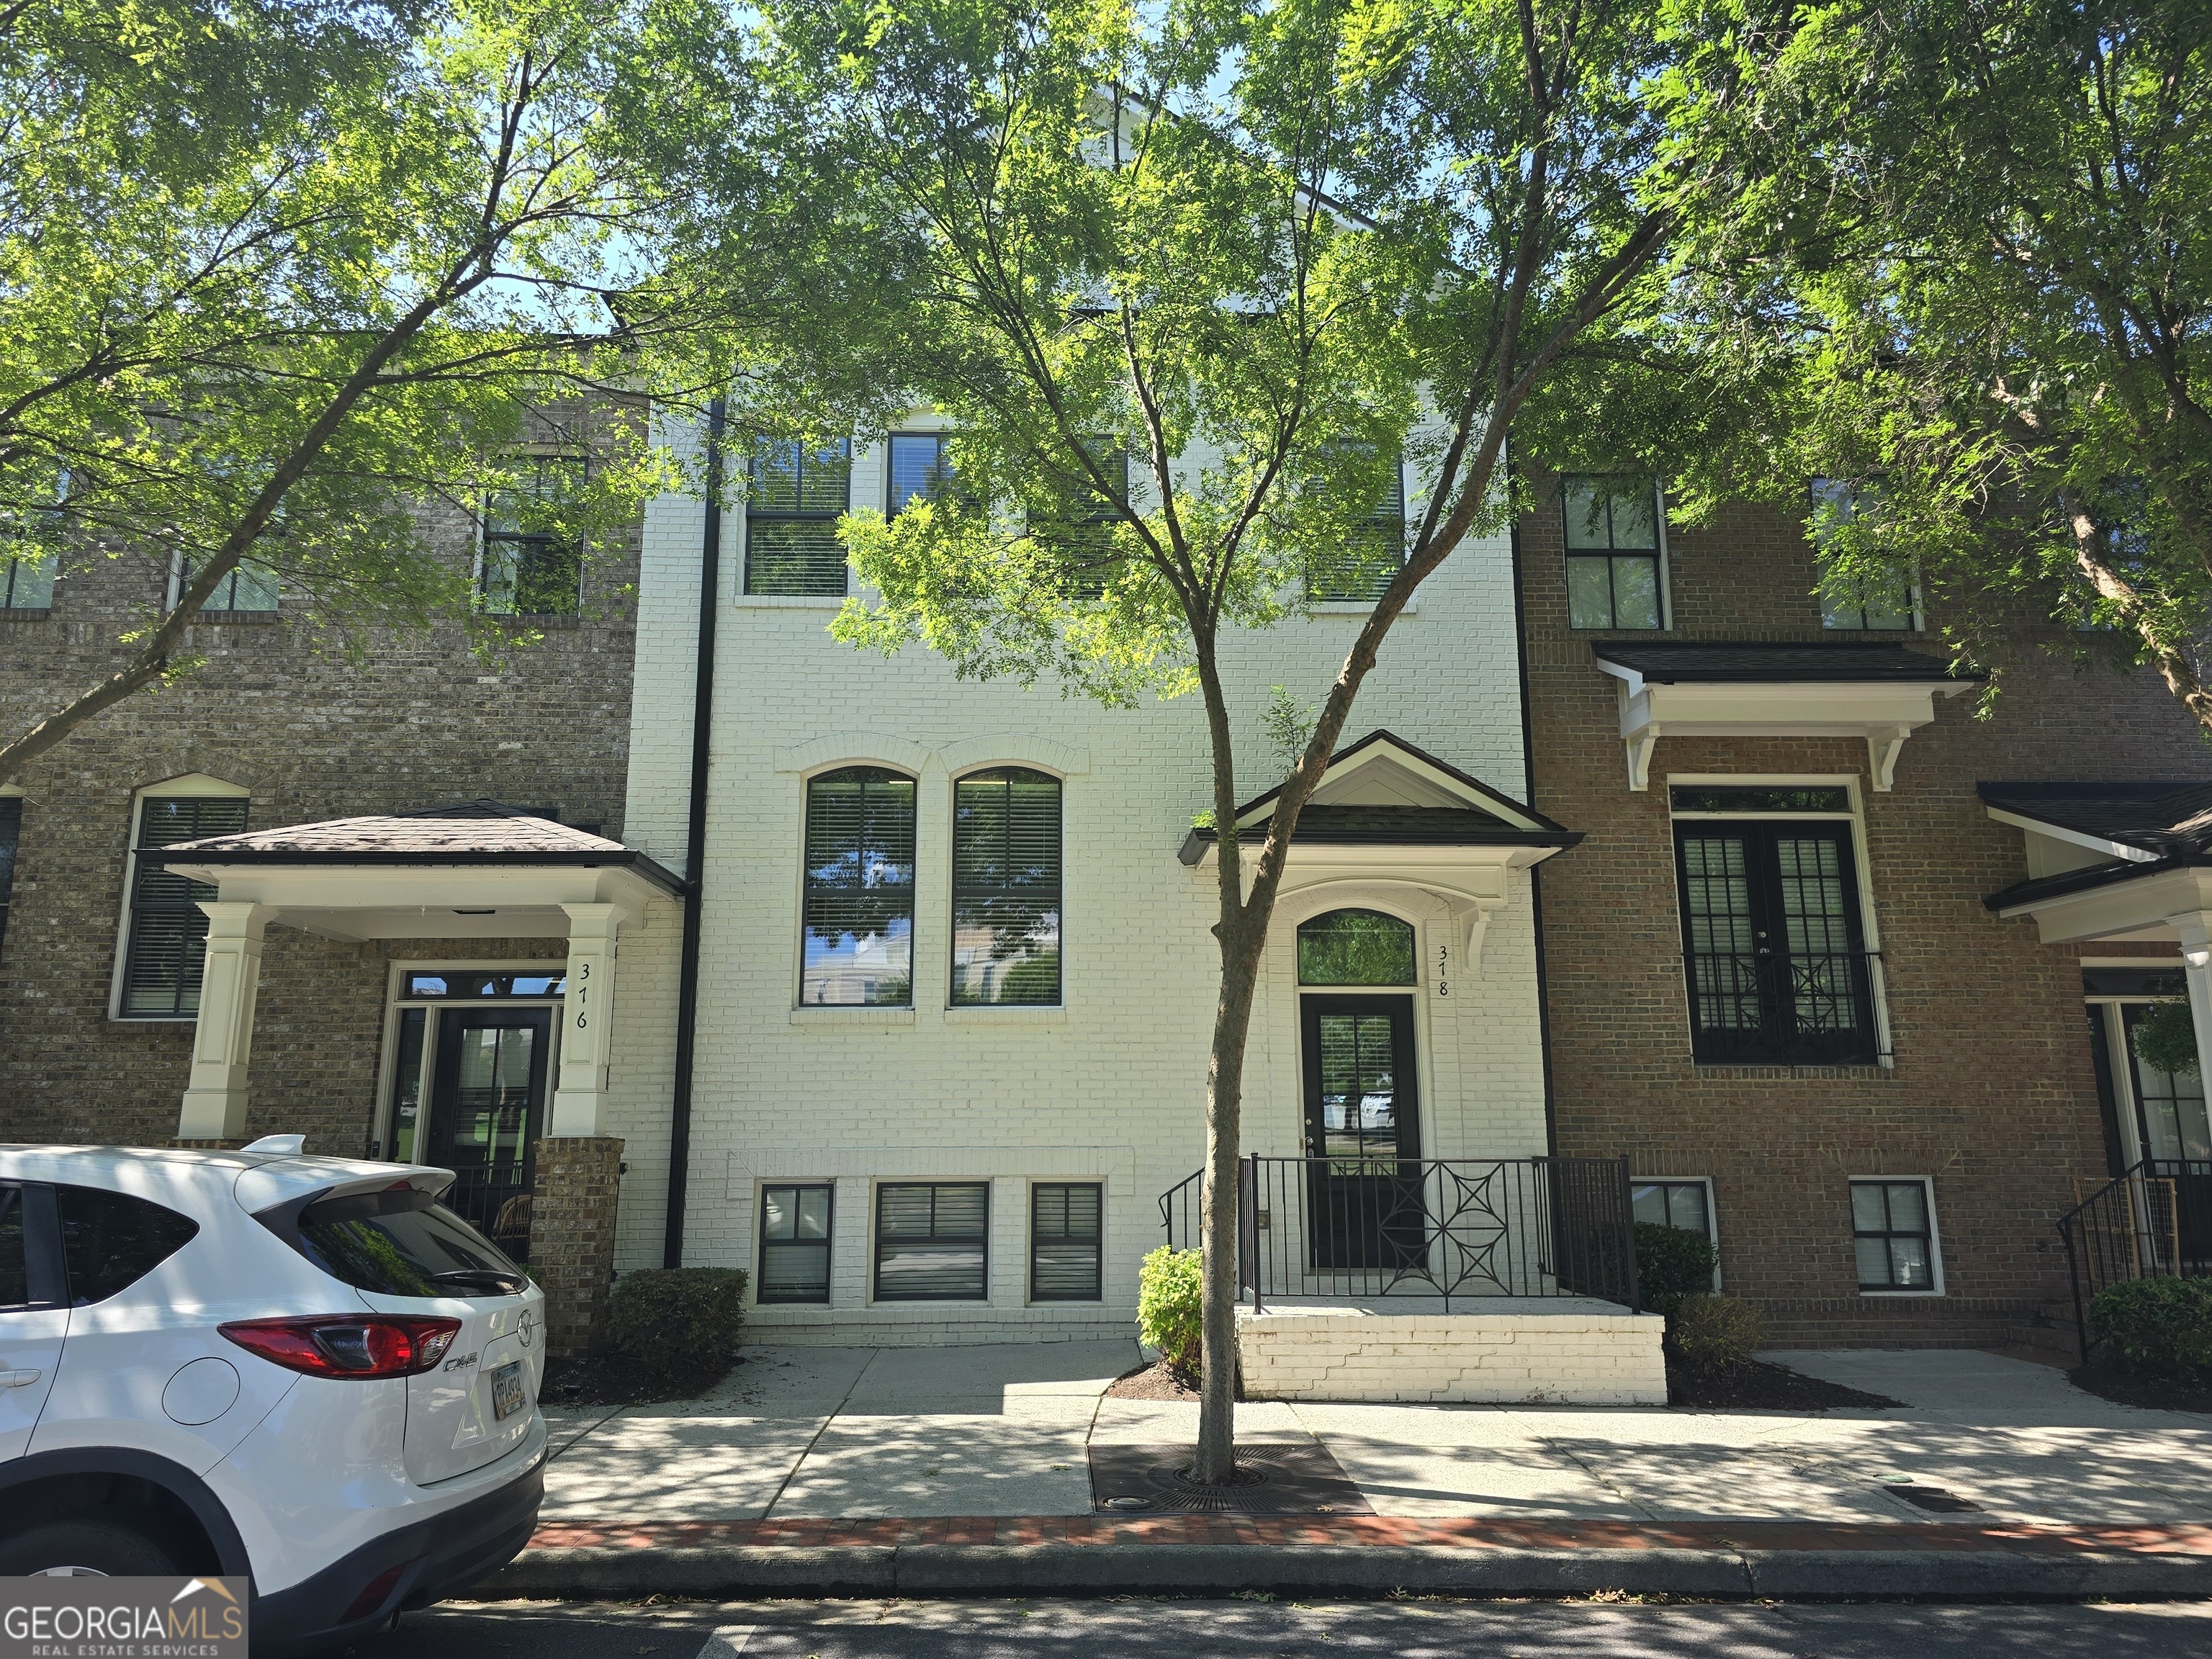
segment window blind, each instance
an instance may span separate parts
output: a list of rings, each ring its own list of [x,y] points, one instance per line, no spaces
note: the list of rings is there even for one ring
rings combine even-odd
[[[915,780],[879,769],[851,768],[818,776],[807,785],[804,936],[799,1003],[803,1006],[902,1006],[910,1003],[915,808]]]
[[[217,896],[214,886],[186,879],[158,865],[135,859],[121,1010],[122,1018],[169,1018],[197,1015],[204,969],[207,919],[198,902]],[[143,801],[138,846],[153,849],[210,836],[242,832],[246,827],[247,801],[241,798],[148,798]]]
[[[1058,779],[1032,769],[1008,768],[963,778],[955,784],[953,852],[954,908],[951,1000],[957,1006],[1000,1005],[1054,1006],[1061,1000],[1060,914],[1062,890],[1061,786]]]

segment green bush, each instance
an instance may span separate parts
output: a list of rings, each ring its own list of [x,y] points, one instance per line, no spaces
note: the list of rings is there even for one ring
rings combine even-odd
[[[1671,1316],[1686,1296],[1711,1291],[1717,1261],[1717,1251],[1705,1234],[1658,1224],[1641,1223],[1634,1227],[1639,1298],[1644,1310]]]
[[[1198,1250],[1177,1251],[1163,1245],[1148,1254],[1142,1262],[1137,1321],[1140,1342],[1159,1352],[1171,1370],[1191,1376],[1200,1373],[1202,1353],[1202,1256]]]
[[[609,1303],[608,1329],[611,1345],[655,1372],[668,1375],[726,1366],[737,1357],[744,1310],[744,1297],[749,1277],[742,1269],[685,1268],[671,1270],[642,1270],[625,1275],[616,1283]]]
[[[2191,1005],[2179,1000],[2154,1004],[2140,1018],[2131,1042],[2137,1057],[2155,1069],[2179,1076],[2196,1076],[2201,1067]]]
[[[2159,1276],[2115,1284],[2097,1293],[2088,1306],[2087,1322],[2090,1339],[2114,1364],[2128,1370],[2192,1379],[2212,1372],[2212,1280]]]
[[[1768,1331],[1764,1316],[1750,1304],[1735,1298],[1705,1291],[1683,1296],[1668,1319],[1666,1344],[1674,1358],[1689,1371],[1707,1374],[1727,1370],[1744,1364],[1767,1341]]]

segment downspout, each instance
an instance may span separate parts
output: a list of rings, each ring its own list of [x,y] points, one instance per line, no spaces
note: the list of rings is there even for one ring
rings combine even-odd
[[[686,887],[681,944],[663,1266],[670,1270],[682,1266],[686,1209],[706,857],[706,837],[719,600],[721,529],[722,439],[726,417],[726,401],[719,397],[710,403],[707,436],[706,494],[695,663],[695,700],[687,821]]]
[[[1540,889],[1542,864],[1530,867],[1532,915],[1547,1153],[1556,1157],[1559,1152],[1545,930]],[[1524,799],[1532,809],[1536,808],[1528,645],[1520,514],[1516,512],[1510,525],[1524,767]],[[1514,461],[1510,450],[1506,459],[1510,483]]]

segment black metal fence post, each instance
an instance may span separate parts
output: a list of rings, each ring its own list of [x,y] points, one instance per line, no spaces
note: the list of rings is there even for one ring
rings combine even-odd
[[[1626,1256],[1626,1288],[1628,1302],[1632,1314],[1640,1314],[1640,1271],[1638,1259],[1633,1205],[1632,1181],[1629,1156],[1623,1152],[1619,1158],[1620,1176],[1619,1194],[1621,1235],[1625,1242]]]

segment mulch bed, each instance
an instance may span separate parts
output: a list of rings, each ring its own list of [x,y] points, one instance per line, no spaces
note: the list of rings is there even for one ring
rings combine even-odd
[[[1173,1370],[1164,1360],[1137,1367],[1119,1377],[1105,1390],[1108,1397],[1150,1401],[1175,1401],[1196,1402],[1200,1398],[1197,1376]]]
[[[609,1352],[581,1358],[549,1360],[540,1395],[541,1404],[552,1407],[627,1406],[694,1398],[721,1382],[731,1368],[717,1364],[672,1373],[649,1369],[628,1354]]]
[[[1753,1360],[1717,1372],[1692,1372],[1671,1362],[1668,1364],[1668,1404],[1703,1408],[1817,1410],[1840,1407],[1880,1408],[1896,1407],[1904,1402],[1858,1390],[1768,1363]]]
[[[2128,1372],[2106,1364],[2094,1364],[2075,1367],[2068,1373],[2070,1381],[2078,1388],[2111,1401],[2145,1408],[2212,1413],[2212,1382]]]

